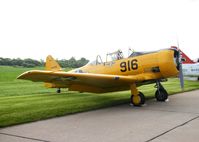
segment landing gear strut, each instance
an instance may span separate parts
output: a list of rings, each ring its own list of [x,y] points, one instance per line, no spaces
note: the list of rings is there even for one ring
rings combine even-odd
[[[145,102],[145,95],[144,97],[143,93],[139,92],[138,91],[135,84],[133,84],[129,87],[131,87],[131,95],[132,93],[130,100],[131,104],[133,104],[135,106],[140,106],[144,104]]]
[[[56,92],[59,93],[61,93],[61,89],[59,87]]]
[[[168,94],[166,90],[164,88],[159,81],[157,81],[155,86],[157,89],[157,91],[155,93],[156,100],[162,102],[166,101],[168,98]]]

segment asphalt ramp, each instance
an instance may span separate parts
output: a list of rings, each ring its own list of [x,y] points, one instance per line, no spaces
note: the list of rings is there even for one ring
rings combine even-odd
[[[184,141],[199,142],[199,90],[195,91],[187,92],[169,96],[169,101],[165,102],[157,102],[155,99],[147,101],[145,106],[141,107],[133,107],[128,104],[87,112],[56,118],[10,127],[0,129],[0,142],[133,142],[159,142]]]

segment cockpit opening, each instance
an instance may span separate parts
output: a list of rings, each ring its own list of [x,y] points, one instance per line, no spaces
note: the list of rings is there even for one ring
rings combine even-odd
[[[117,51],[110,53],[109,52],[106,56],[106,62],[108,62],[122,59],[124,58],[123,54],[121,50],[117,50]]]
[[[93,61],[88,63],[88,64],[93,65],[98,65],[102,64],[106,65],[106,63],[111,62],[122,59],[124,58],[123,54],[121,50],[117,50],[117,51],[110,53],[106,54],[106,60],[104,63],[100,55],[97,55],[96,60]]]

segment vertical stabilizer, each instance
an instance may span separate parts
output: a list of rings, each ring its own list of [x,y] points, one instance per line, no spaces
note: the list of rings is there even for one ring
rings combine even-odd
[[[48,55],[46,59],[45,69],[51,71],[61,71],[62,70],[60,66],[54,59],[51,55]]]

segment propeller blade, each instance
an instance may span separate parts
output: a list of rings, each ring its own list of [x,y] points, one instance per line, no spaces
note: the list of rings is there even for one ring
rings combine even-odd
[[[183,92],[184,88],[184,80],[182,68],[182,63],[183,61],[180,51],[178,37],[177,40],[177,46],[178,54],[178,58],[179,72],[179,76],[181,89]]]
[[[181,53],[179,47],[179,43],[178,46],[178,57],[179,71],[179,76],[181,89],[183,92],[184,88],[184,80],[182,68],[182,60]]]
[[[184,79],[182,69],[182,64],[180,63],[179,69],[179,73],[180,85],[183,92],[184,89]]]

